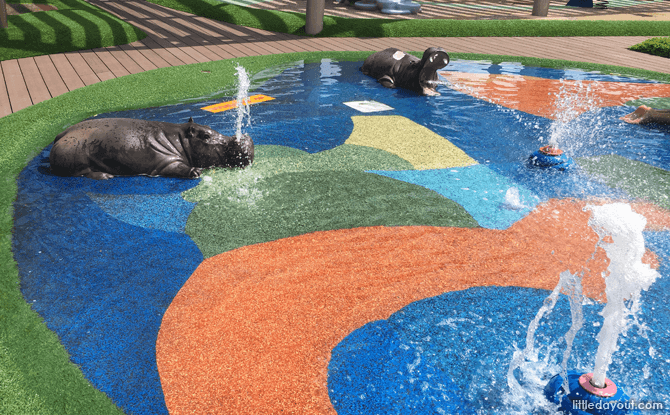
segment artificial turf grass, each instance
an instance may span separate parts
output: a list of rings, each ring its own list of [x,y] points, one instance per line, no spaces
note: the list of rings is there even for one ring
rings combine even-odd
[[[8,16],[8,28],[0,30],[0,60],[16,59],[20,58],[103,47],[131,43],[147,36],[143,31],[92,5],[82,0],[41,0],[31,1],[21,0],[22,3],[33,2],[54,5],[58,10],[29,13]]]
[[[670,37],[658,37],[656,38],[648,39],[638,44],[634,45],[629,48],[631,50],[645,53],[663,57],[670,58]]]
[[[323,30],[316,36],[321,37],[501,37],[537,36],[548,37],[577,36],[661,36],[670,33],[670,21],[626,21],[542,20],[525,19],[493,20],[406,19],[401,20],[381,19],[360,19],[324,16],[323,21]],[[214,0],[146,0],[166,7],[233,24],[289,34],[304,35],[305,15],[299,13],[257,9],[230,4]]]
[[[18,270],[11,251],[11,239],[13,223],[13,204],[17,192],[16,177],[25,166],[66,127],[99,113],[171,104],[190,98],[223,96],[222,90],[236,83],[235,67],[238,62],[253,74],[271,66],[302,60],[313,62],[325,58],[336,60],[363,61],[371,52],[309,52],[249,57],[158,69],[106,81],[75,90],[0,118],[0,131],[11,131],[11,136],[5,136],[0,151],[0,387],[0,413],[37,414],[93,414],[120,413],[107,396],[93,388],[70,359],[55,334],[48,329],[39,315],[32,311],[20,292]],[[452,59],[488,59],[494,62],[517,62],[529,66],[579,68],[607,73],[618,73],[670,82],[670,75],[629,68],[531,58],[452,53]],[[418,57],[423,52],[414,52]]]

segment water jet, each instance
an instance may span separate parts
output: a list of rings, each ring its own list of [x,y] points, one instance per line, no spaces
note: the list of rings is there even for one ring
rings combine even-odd
[[[617,342],[620,335],[624,333],[629,325],[629,316],[635,317],[640,307],[641,290],[647,290],[659,275],[656,271],[641,261],[645,251],[642,233],[646,225],[646,218],[632,211],[630,204],[614,203],[601,206],[587,206],[585,210],[592,210],[592,215],[588,223],[600,237],[597,246],[604,249],[610,261],[606,274],[606,286],[607,304],[600,314],[604,317],[604,323],[597,337],[598,346],[593,373],[581,374],[575,371],[555,375],[544,389],[545,396],[565,413],[572,414],[639,414],[629,397],[610,379],[606,378],[607,369],[612,361],[612,355],[618,348]]]

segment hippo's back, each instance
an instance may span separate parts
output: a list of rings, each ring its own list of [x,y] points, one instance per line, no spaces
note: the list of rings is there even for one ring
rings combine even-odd
[[[55,175],[68,176],[85,175],[89,172],[103,172],[115,175],[153,174],[156,167],[181,157],[179,150],[170,143],[166,136],[177,134],[179,125],[170,123],[123,118],[104,118],[84,121],[65,130],[56,137],[50,155],[51,170]]]
[[[177,129],[178,125],[165,122],[151,121],[138,119],[122,118],[102,118],[82,121],[68,128],[55,137],[54,143],[58,142],[62,137],[74,134],[81,137],[88,136],[100,136],[104,135],[108,139],[112,137],[119,138],[125,138],[130,135],[139,136],[151,136],[155,135],[157,131],[167,131],[173,129]]]
[[[387,48],[387,49],[374,53],[366,58],[363,65],[360,69],[363,74],[376,78],[380,78],[382,76],[391,74],[393,67],[398,61],[394,58],[394,54],[402,53],[403,52],[395,48]]]
[[[368,56],[360,70],[364,74],[372,77],[378,79],[384,76],[387,76],[393,79],[406,76],[405,72],[421,60],[412,55],[407,54],[396,48],[388,48],[384,50]]]

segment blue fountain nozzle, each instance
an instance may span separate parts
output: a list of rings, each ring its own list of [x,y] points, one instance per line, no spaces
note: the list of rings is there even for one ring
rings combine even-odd
[[[561,150],[553,146],[549,145],[540,148],[539,150],[532,153],[528,160],[528,166],[530,167],[563,171],[567,170],[574,165],[574,161]]]
[[[548,400],[558,405],[561,413],[572,415],[642,415],[634,406],[635,406],[621,388],[617,388],[611,380],[607,379],[605,388],[597,388],[589,383],[593,374],[582,374],[572,370],[567,373],[569,392],[568,394],[563,387],[563,378],[560,374],[554,375],[544,389],[544,393]],[[584,386],[586,381],[588,383],[586,389]]]

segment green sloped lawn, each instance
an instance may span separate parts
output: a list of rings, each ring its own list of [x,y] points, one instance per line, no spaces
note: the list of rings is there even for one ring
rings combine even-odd
[[[56,6],[58,10],[29,13],[8,16],[8,28],[0,30],[0,60],[16,59],[20,58],[80,50],[131,43],[147,36],[144,32],[104,11],[81,0],[64,0],[50,1],[41,0],[30,1],[24,0],[18,1],[12,0],[12,2],[50,4]]]

